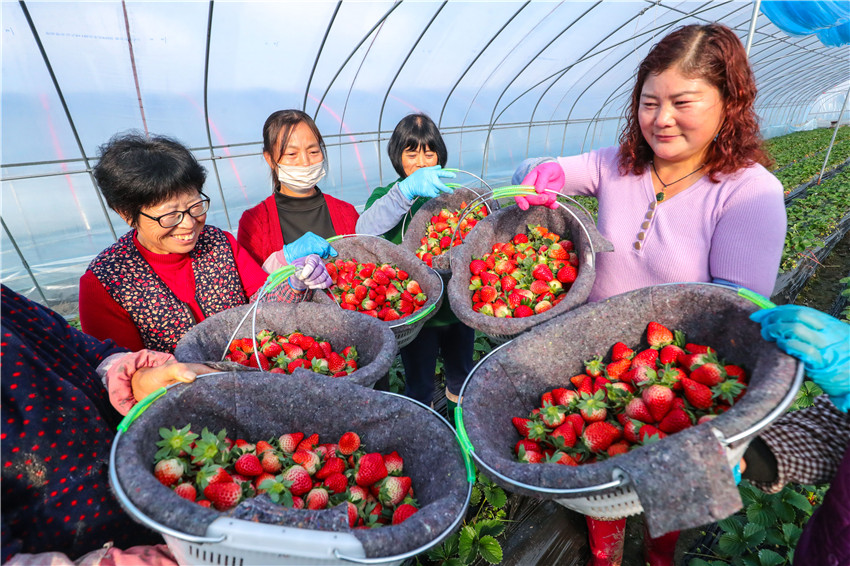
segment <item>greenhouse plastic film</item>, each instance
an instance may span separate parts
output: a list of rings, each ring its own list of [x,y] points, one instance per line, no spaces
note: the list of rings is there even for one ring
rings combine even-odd
[[[300,369],[285,381],[272,374],[256,372],[219,373],[200,377],[195,383],[173,387],[139,416],[118,440],[115,463],[119,483],[134,505],[146,516],[161,524],[188,534],[205,535],[208,525],[223,514],[182,499],[157,481],[152,471],[160,427],[181,427],[189,424],[198,431],[205,427],[214,432],[224,428],[230,438],[271,439],[288,432],[318,433],[321,442],[334,442],[346,431],[358,432],[367,451],[386,453],[396,449],[404,460],[404,471],[411,479],[421,509],[402,524],[372,529],[348,529],[344,505],[321,511],[296,511],[272,505],[264,495],[239,505],[224,515],[242,519],[317,530],[350,531],[362,544],[367,557],[393,556],[425,546],[446,530],[465,510],[468,492],[467,474],[461,450],[449,427],[429,410],[407,399],[356,386],[344,380],[329,380]]]
[[[448,294],[452,309],[462,323],[492,336],[514,336],[585,303],[591,291],[596,276],[595,269],[589,262],[596,253],[613,251],[613,245],[600,234],[592,220],[580,209],[566,205],[575,217],[561,207],[554,210],[537,205],[523,212],[518,206],[511,206],[495,212],[477,224],[462,246],[451,254],[452,271],[458,275],[449,281]],[[578,276],[560,303],[547,311],[524,318],[498,318],[473,311],[471,297],[473,292],[469,290],[469,264],[473,258],[481,258],[492,251],[492,245],[497,242],[507,242],[519,233],[526,233],[529,224],[538,224],[564,237],[572,240],[579,258]],[[589,239],[582,226],[588,231]]]
[[[333,305],[323,305],[312,303],[259,303],[256,320],[256,332],[267,329],[283,334],[299,331],[312,336],[320,336],[329,341],[334,351],[340,351],[347,346],[354,345],[359,355],[358,368],[346,378],[341,378],[370,388],[389,371],[397,352],[396,340],[390,328],[379,320],[364,314],[345,310]],[[182,337],[175,348],[175,356],[180,362],[212,363],[213,367],[235,371],[252,371],[232,362],[220,362],[229,340],[251,305],[246,305],[224,311],[206,319],[194,327]],[[252,338],[252,315],[248,314],[234,338]],[[274,374],[285,380],[285,375]]]
[[[441,209],[446,208],[453,212],[463,210],[463,203],[470,204],[480,196],[493,194],[488,190],[483,188],[479,189],[457,188],[451,193],[447,193],[431,199],[422,205],[410,221],[404,236],[401,246],[415,254],[420,245],[421,238],[427,235],[426,230],[431,218],[439,213]],[[434,257],[432,261],[432,266],[446,281],[451,274],[450,256],[456,248],[452,248],[442,254]],[[486,208],[487,204],[494,206],[490,201],[485,202],[477,201]],[[459,239],[459,234],[454,237]]]
[[[731,289],[713,285],[679,284],[644,288],[597,303],[588,304],[540,326],[504,346],[470,374],[463,391],[462,408],[464,425],[477,457],[510,480],[537,487],[561,489],[597,486],[613,480],[615,468],[626,471],[645,511],[652,535],[714,522],[738,510],[741,504],[728,464],[710,427],[727,437],[744,430],[765,418],[785,397],[794,382],[797,362],[760,338],[760,327],[747,318],[757,307]],[[512,451],[518,437],[510,418],[525,416],[539,404],[540,394],[556,387],[572,387],[569,377],[584,371],[583,361],[597,355],[606,355],[613,343],[641,344],[648,322],[653,321],[684,332],[688,341],[712,345],[727,362],[741,364],[751,376],[747,393],[729,410],[707,424],[669,436],[652,447],[639,449],[593,464],[570,467],[553,464],[524,464],[516,461]],[[549,499],[569,497],[517,486],[496,477],[492,478],[512,491]],[[655,466],[666,466],[664,474]]]

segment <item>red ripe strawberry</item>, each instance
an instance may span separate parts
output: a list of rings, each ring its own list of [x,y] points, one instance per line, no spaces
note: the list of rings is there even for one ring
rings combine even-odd
[[[483,260],[479,259],[473,259],[470,263],[470,271],[472,275],[479,275],[483,271],[487,270],[487,265]]]
[[[539,463],[543,461],[543,453],[539,451],[531,450],[525,450],[524,447],[521,447],[518,454],[518,461],[524,463]]]
[[[357,524],[359,517],[358,509],[354,504],[350,502],[346,502],[347,508],[349,527],[354,528]]]
[[[558,260],[562,260],[566,261],[569,256],[568,251],[559,243],[553,243],[548,249],[546,253],[550,258]]]
[[[323,480],[335,473],[341,473],[345,471],[346,467],[346,463],[342,458],[336,457],[329,457],[315,474],[315,478],[319,480]]]
[[[243,454],[238,458],[234,464],[234,468],[236,472],[244,476],[253,477],[258,476],[263,473],[263,468],[258,457],[253,454]]]
[[[281,470],[282,466],[280,459],[273,450],[263,452],[260,462],[263,470],[268,473],[277,474]]]
[[[241,341],[241,348],[246,354],[250,354],[254,352],[254,340],[251,338],[242,338]]]
[[[510,275],[504,275],[500,281],[501,288],[504,293],[509,293],[516,287],[517,283],[517,279]]]
[[[642,391],[641,397],[650,411],[655,422],[659,422],[670,410],[675,395],[670,388],[659,384],[653,384]]]
[[[535,295],[543,295],[549,293],[549,286],[545,281],[541,280],[535,280],[530,284],[529,290]]]
[[[481,288],[479,294],[481,302],[487,303],[491,303],[497,298],[498,294],[497,290],[492,286],[487,285]]]
[[[347,346],[341,351],[341,355],[347,360],[357,359],[358,355],[355,346]]]
[[[585,374],[582,374],[571,377],[570,380],[576,388],[576,390],[579,394],[586,393],[591,394],[593,393],[592,389],[593,381],[592,377]]]
[[[646,404],[641,398],[635,397],[625,406],[625,415],[632,419],[634,419],[643,423],[651,423],[655,422],[654,418]]]
[[[156,463],[154,470],[154,474],[158,481],[164,485],[169,487],[177,483],[183,476],[185,469],[183,462],[179,459],[175,458],[169,458]]]
[[[304,358],[297,358],[288,363],[286,369],[287,373],[292,374],[296,369],[301,368],[310,368],[310,363]]]
[[[681,431],[693,425],[690,418],[683,409],[674,408],[659,422],[658,427],[661,431],[670,434]]]
[[[307,508],[311,510],[319,510],[324,509],[328,506],[329,496],[328,491],[322,487],[317,487],[310,490],[307,494],[305,500]]]
[[[403,522],[418,511],[416,507],[410,504],[405,503],[397,507],[393,513],[392,520],[392,524],[395,525],[401,524]]]
[[[622,358],[612,362],[607,365],[605,371],[606,374],[610,380],[619,380],[623,374],[629,370],[633,361],[628,358]]]
[[[672,331],[659,323],[653,321],[648,323],[647,332],[647,341],[650,346],[655,349],[659,349],[665,346],[673,343],[674,337]]]
[[[553,273],[548,266],[544,264],[539,264],[533,268],[532,273],[532,277],[537,280],[541,280],[545,282],[553,281],[554,277]]]
[[[685,397],[690,404],[695,408],[704,410],[710,408],[712,404],[712,391],[706,386],[688,378],[683,378],[681,381],[684,391]]]
[[[516,234],[511,240],[514,245],[517,245],[530,242],[529,241],[528,236],[525,234]]]
[[[410,478],[405,476],[388,476],[379,482],[379,491],[378,498],[382,505],[386,507],[396,507],[406,497],[411,487],[412,483]]]
[[[575,432],[576,436],[580,436],[583,431],[585,425],[585,421],[583,417],[578,413],[573,413],[566,415],[566,422],[571,423]]]
[[[658,351],[651,348],[642,351],[634,356],[631,361],[631,367],[635,368],[643,366],[648,366],[652,368],[656,368],[656,362],[658,358]]]
[[[685,343],[685,350],[690,354],[700,354],[711,353],[715,351],[715,350],[708,346],[691,343]]]
[[[744,369],[737,365],[731,364],[726,364],[724,368],[727,378],[732,378],[743,384],[747,384],[747,377],[746,373]]]
[[[533,422],[529,419],[526,419],[518,417],[513,417],[512,422],[514,426],[522,437],[528,438],[529,432],[529,425]]]
[[[300,432],[294,433],[284,434],[279,437],[278,442],[281,450],[287,454],[293,454],[297,449],[299,444],[305,435]]]
[[[585,370],[588,375],[595,377],[601,375],[603,371],[604,367],[601,356],[596,356],[589,360],[584,362]]]
[[[344,493],[348,488],[348,480],[343,473],[333,473],[324,480],[322,485],[334,494]]]
[[[258,456],[266,451],[274,449],[272,445],[268,442],[264,440],[261,440],[256,443],[255,452]]]
[[[254,353],[248,357],[246,363],[247,367],[258,368],[266,371],[270,369],[271,365],[267,357],[260,353]]]
[[[216,509],[220,511],[225,511],[237,505],[241,499],[242,493],[242,488],[237,483],[216,483],[208,485],[204,490],[204,497],[209,500]]]
[[[623,436],[625,440],[633,444],[637,444],[640,440],[639,433],[639,429],[644,425],[636,420],[628,419],[623,426]]]
[[[579,396],[575,390],[564,388],[557,388],[552,390],[552,394],[553,400],[555,404],[565,406],[569,406],[573,400]]]
[[[560,268],[557,272],[557,280],[564,284],[571,284],[576,280],[577,276],[577,270],[573,265],[567,264]]]
[[[240,350],[237,350],[230,353],[229,356],[230,361],[245,365],[248,359],[248,355]]]
[[[553,428],[558,426],[564,422],[565,418],[564,410],[561,406],[548,403],[546,403],[542,408],[540,412],[540,416],[544,424],[548,427]]]
[[[578,406],[581,416],[588,422],[595,422],[604,420],[607,415],[607,405],[604,400],[604,395],[600,390],[592,395],[582,394]]]
[[[304,467],[311,476],[317,472],[321,465],[321,460],[318,455],[313,451],[300,448],[292,455],[292,460]]]
[[[610,423],[605,421],[591,422],[585,429],[581,436],[584,443],[591,452],[604,452],[612,444],[622,437],[622,431]]]
[[[542,448],[538,442],[525,438],[523,438],[516,443],[514,450],[515,454],[519,455],[521,447],[525,452],[529,451],[542,452]]]
[[[335,374],[338,372],[343,371],[346,367],[346,361],[339,353],[335,352],[331,352],[327,358],[328,370],[331,374]]]
[[[669,364],[665,364],[657,373],[658,378],[663,382],[670,385],[673,390],[677,391],[682,389],[681,383],[681,379],[688,376],[679,368],[670,366]]]
[[[344,433],[340,438],[338,444],[338,451],[344,455],[349,456],[359,449],[361,442],[360,438],[356,433],[348,431]]]
[[[726,373],[723,367],[718,364],[709,362],[699,366],[693,369],[689,376],[691,379],[709,387],[716,385],[725,379]]]
[[[630,447],[629,443],[624,440],[621,440],[611,445],[606,451],[607,455],[611,457],[629,452]]]
[[[678,363],[679,357],[685,355],[685,350],[674,344],[663,346],[659,353],[659,362],[662,364],[671,364]]]
[[[571,422],[565,422],[554,429],[550,435],[551,439],[559,438],[563,440],[564,446],[573,447],[577,439],[575,430]]]
[[[234,339],[229,343],[228,347],[228,351],[231,353],[236,351],[240,351],[241,352],[242,343],[241,339]]]
[[[612,348],[612,360],[615,361],[626,359],[631,359],[635,354],[634,350],[628,347],[625,343],[621,342],[616,342]]]
[[[543,300],[539,302],[534,306],[534,313],[539,314],[548,310],[552,308],[552,303],[547,300]]]
[[[534,312],[528,305],[521,304],[514,309],[513,316],[517,318],[532,316]]]
[[[660,439],[666,437],[666,433],[657,429],[655,426],[649,424],[645,424],[640,427],[638,434],[640,442],[645,443]]]
[[[422,293],[421,287],[417,281],[412,280],[407,283],[406,290],[407,292],[414,296],[418,294]]]
[[[285,356],[291,360],[303,356],[304,352],[300,347],[295,344],[291,343],[281,343],[280,346]]]
[[[657,376],[657,372],[649,366],[644,365],[631,370],[631,379],[633,384],[639,385],[654,381]]]
[[[273,341],[268,341],[261,349],[261,353],[269,359],[275,358],[281,354],[282,350],[281,346],[277,343]]]
[[[190,483],[183,483],[178,485],[174,488],[174,492],[179,496],[190,501],[195,501],[197,496],[197,491],[194,485]]]
[[[401,475],[403,468],[403,459],[395,450],[389,454],[382,455],[388,474],[393,476]]]
[[[305,438],[299,442],[297,449],[300,450],[308,450],[312,451],[313,447],[319,444],[319,435],[315,433]]]
[[[201,506],[206,508],[210,508],[212,505],[210,501],[208,500],[200,500],[195,502]]]
[[[309,473],[301,466],[296,464],[291,466],[283,473],[282,478],[285,481],[293,482],[290,486],[290,492],[294,495],[302,495],[308,492],[312,488],[313,483]]]
[[[369,453],[362,456],[359,461],[355,475],[355,481],[359,486],[368,487],[387,476],[387,470],[380,453]]]

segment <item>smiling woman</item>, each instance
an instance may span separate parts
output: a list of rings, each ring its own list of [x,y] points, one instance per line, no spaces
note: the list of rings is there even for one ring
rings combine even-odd
[[[233,236],[205,223],[211,200],[201,192],[207,174],[188,149],[171,138],[130,134],[116,137],[101,148],[101,158],[93,173],[108,205],[120,215],[132,229],[93,260],[80,280],[80,320],[83,331],[100,339],[110,338],[120,345],[134,350],[146,348],[170,353],[183,335],[195,324],[216,313],[245,303],[265,282],[267,274],[236,241]],[[295,300],[309,286],[293,280],[293,288],[283,285],[279,299],[288,302]],[[319,257],[310,262],[318,277],[325,273]],[[313,273],[300,272],[299,277],[312,278]]]

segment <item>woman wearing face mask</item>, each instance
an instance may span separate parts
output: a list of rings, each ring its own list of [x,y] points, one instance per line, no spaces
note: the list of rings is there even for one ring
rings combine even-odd
[[[720,24],[683,26],[656,44],[639,66],[619,146],[604,148],[575,156],[526,160],[515,172],[513,181],[535,186],[536,194],[517,198],[517,205],[526,210],[530,204],[556,207],[554,190],[563,194],[596,196],[599,206],[598,229],[614,246],[616,251],[597,255],[596,278],[589,299],[593,303],[641,287],[676,282],[714,282],[746,287],[768,297],[772,293],[784,244],[786,217],[781,183],[763,166],[771,161],[763,150],[754,105],[757,87],[742,44],[734,31]],[[619,564],[622,557],[625,520],[601,521],[588,518],[593,566]],[[672,566],[677,532],[646,540],[646,560],[652,566]]]
[[[229,234],[205,223],[210,200],[202,191],[206,173],[189,150],[175,140],[165,137],[130,134],[115,137],[102,147],[100,159],[94,170],[95,180],[108,205],[124,219],[132,229],[93,260],[80,280],[79,309],[83,331],[101,340],[112,339],[120,346],[133,350],[148,349],[171,353],[179,340],[190,328],[207,317],[229,308],[247,303],[265,283],[268,274]],[[276,299],[286,302],[301,300],[308,289],[328,287],[330,279],[319,256],[311,255],[292,262],[304,267],[285,284],[278,287]]]
[[[244,212],[239,222],[238,243],[269,270],[311,253],[325,257],[337,255],[326,239],[333,236],[354,233],[358,215],[351,204],[323,193],[317,185],[324,177],[327,171],[326,149],[321,134],[310,116],[298,110],[281,110],[270,115],[263,126],[263,155],[271,170],[273,194],[254,207]]]

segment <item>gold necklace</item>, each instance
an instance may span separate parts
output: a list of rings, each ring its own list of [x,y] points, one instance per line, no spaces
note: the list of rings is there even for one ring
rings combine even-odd
[[[653,171],[657,179],[662,185],[662,190],[656,193],[655,197],[657,202],[662,202],[665,198],[665,192],[666,188],[683,180],[700,170],[705,166],[705,163],[702,164],[697,168],[691,172],[684,176],[674,181],[669,183],[665,183],[661,180],[656,168],[654,164],[654,160],[651,160],[651,166]]]

